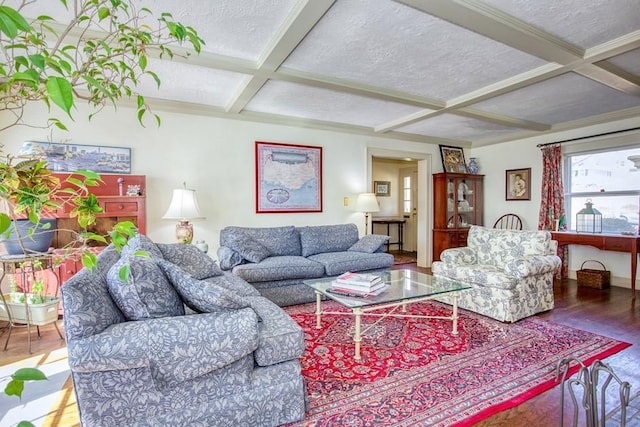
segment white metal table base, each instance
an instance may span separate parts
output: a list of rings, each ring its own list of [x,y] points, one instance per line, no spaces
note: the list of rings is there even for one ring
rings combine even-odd
[[[321,317],[323,314],[346,315],[353,315],[355,318],[354,340],[355,348],[354,360],[361,360],[360,348],[362,339],[362,334],[366,333],[369,329],[376,325],[386,317],[409,318],[452,320],[452,335],[458,335],[458,307],[457,305],[458,295],[457,291],[449,293],[452,297],[452,316],[430,316],[403,314],[394,313],[398,308],[402,307],[402,311],[406,313],[406,306],[410,304],[434,299],[440,295],[435,295],[404,300],[383,304],[375,305],[367,307],[358,307],[352,308],[352,313],[346,312],[322,311],[322,294],[316,290],[316,329],[321,329]],[[380,317],[380,319],[367,327],[363,332],[361,329],[361,316],[367,316]],[[388,308],[393,307],[391,311],[387,313],[372,313],[372,311]]]

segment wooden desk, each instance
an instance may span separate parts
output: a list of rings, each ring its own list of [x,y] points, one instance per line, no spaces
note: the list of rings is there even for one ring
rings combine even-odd
[[[570,245],[585,245],[595,247],[601,250],[631,253],[631,286],[632,298],[635,298],[635,291],[638,251],[640,244],[640,236],[636,235],[632,236],[605,234],[597,234],[566,232],[551,232],[553,239],[557,241],[559,246]]]
[[[387,230],[386,236],[390,236],[390,226],[394,224],[397,228],[398,236],[398,240],[394,242],[388,241],[385,245],[387,246],[387,250],[389,250],[391,245],[398,245],[399,252],[403,250],[403,229],[406,219],[399,218],[393,219],[384,219],[381,218],[377,219],[372,219],[372,231],[373,233],[373,228],[376,224],[385,225]]]

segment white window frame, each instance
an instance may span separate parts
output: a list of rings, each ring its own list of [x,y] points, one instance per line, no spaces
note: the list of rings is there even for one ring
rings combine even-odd
[[[574,174],[571,168],[571,161],[572,157],[599,153],[620,151],[637,148],[640,148],[640,143],[636,145],[629,145],[608,147],[599,149],[593,149],[581,151],[579,150],[571,150],[571,153],[563,153],[563,181],[564,191],[565,217],[569,230],[575,230],[575,216],[577,212],[571,212],[572,198],[596,198],[625,196],[640,197],[640,183],[638,190],[609,191],[603,192],[599,191],[587,192],[571,192],[571,181]]]

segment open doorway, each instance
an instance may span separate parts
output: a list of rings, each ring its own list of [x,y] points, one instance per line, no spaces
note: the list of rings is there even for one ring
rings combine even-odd
[[[431,253],[431,239],[429,231],[432,227],[429,223],[430,189],[428,175],[430,171],[430,155],[422,153],[391,152],[386,150],[369,149],[369,176],[371,180],[372,190],[377,196],[380,207],[380,211],[373,215],[372,222],[373,232],[377,234],[388,234],[390,237],[388,250],[397,258],[397,263],[416,262],[419,267],[430,267]],[[387,189],[387,191],[377,192],[378,189]]]

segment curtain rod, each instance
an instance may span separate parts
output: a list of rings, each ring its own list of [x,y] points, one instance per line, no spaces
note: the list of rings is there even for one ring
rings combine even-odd
[[[553,142],[537,144],[537,148],[555,144],[559,144],[585,139],[593,138],[615,134],[632,131],[636,130],[640,130],[640,127],[631,128],[627,129],[614,131],[593,135],[580,137],[569,139]]]

